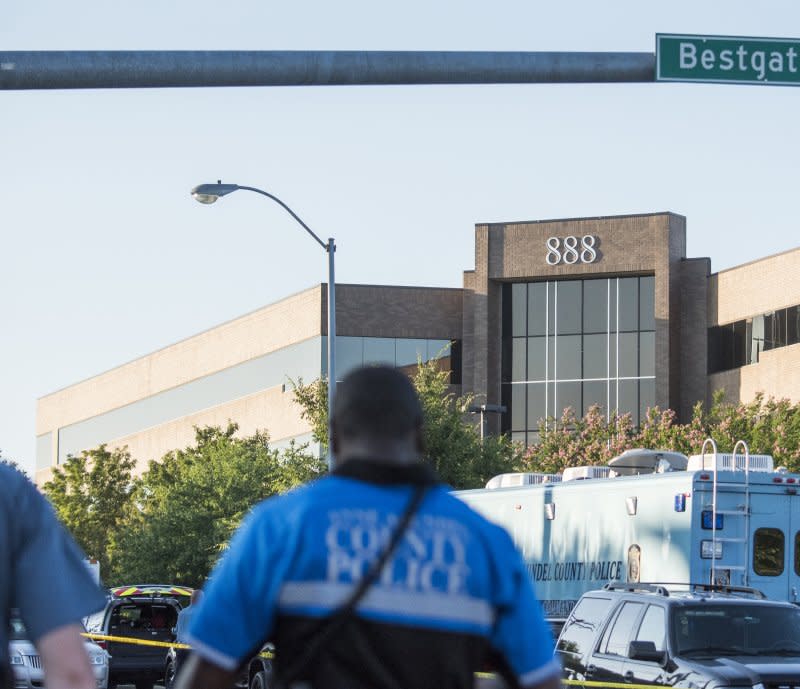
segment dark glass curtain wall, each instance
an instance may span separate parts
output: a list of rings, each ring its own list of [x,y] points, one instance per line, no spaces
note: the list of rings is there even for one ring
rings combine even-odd
[[[502,374],[504,404],[510,409],[504,420],[505,430],[511,431],[513,439],[531,444],[537,441],[540,421],[551,417],[559,420],[565,408],[571,407],[578,417],[597,403],[608,416],[612,412],[631,413],[634,425],[655,402],[655,347],[654,276],[635,277],[548,281],[505,284],[503,290],[503,351]]]

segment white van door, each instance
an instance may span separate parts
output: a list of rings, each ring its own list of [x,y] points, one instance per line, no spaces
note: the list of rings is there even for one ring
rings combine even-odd
[[[790,602],[800,604],[800,495],[789,495],[787,497],[790,503],[790,526],[787,536],[787,542],[786,546],[787,554],[787,569],[789,582],[788,599]]]
[[[769,599],[784,600],[792,600],[791,595],[792,581],[796,581],[796,576],[790,577],[790,572],[794,572],[795,532],[800,529],[800,507],[796,507],[790,496],[785,494],[753,492],[751,496],[750,536],[748,557],[749,585],[764,592]],[[796,525],[793,530],[792,521]]]

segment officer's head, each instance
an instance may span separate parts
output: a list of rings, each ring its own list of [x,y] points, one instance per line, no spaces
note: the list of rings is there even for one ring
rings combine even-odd
[[[337,465],[353,458],[402,463],[417,461],[422,457],[422,408],[415,389],[406,375],[391,367],[378,366],[360,368],[351,372],[337,385],[333,406],[332,422],[333,450]]]

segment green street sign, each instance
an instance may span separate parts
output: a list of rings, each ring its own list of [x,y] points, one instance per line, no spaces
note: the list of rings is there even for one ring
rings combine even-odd
[[[800,85],[800,39],[656,34],[656,81],[782,85]]]

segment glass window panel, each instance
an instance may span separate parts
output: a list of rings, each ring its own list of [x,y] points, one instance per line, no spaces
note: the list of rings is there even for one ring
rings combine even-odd
[[[655,330],[654,295],[654,287],[655,281],[653,275],[639,278],[639,330]]]
[[[532,383],[527,386],[528,392],[527,398],[528,402],[527,429],[538,430],[541,421],[549,416],[546,403],[547,399],[547,385],[543,383]]]
[[[629,377],[638,375],[638,333],[619,333],[619,377]]]
[[[603,279],[583,280],[583,333],[605,333],[608,329],[607,317],[608,313],[608,279]]]
[[[555,311],[556,291],[555,282],[547,282],[547,288],[548,312],[549,316],[548,323],[548,334],[554,334],[556,325]]]
[[[607,334],[591,334],[583,336],[583,378],[603,378],[607,377],[608,373],[607,369],[608,361],[607,349],[608,345],[608,338]]]
[[[800,342],[800,307],[794,306],[787,309],[787,345],[796,344]]]
[[[630,638],[633,625],[642,608],[643,603],[631,602],[624,603],[608,636],[605,646],[602,651],[608,654],[627,657],[628,651],[628,642]]]
[[[526,437],[526,432],[511,432],[511,441],[517,443],[515,442],[521,443],[526,446],[527,442]]]
[[[597,629],[605,620],[608,612],[613,604],[609,598],[598,598],[586,596],[580,600],[571,613],[558,640],[557,650],[564,653],[582,655],[589,652]]]
[[[643,618],[636,636],[636,640],[641,641],[649,641],[654,643],[656,651],[663,652],[665,649],[665,630],[667,629],[664,609],[656,605],[650,605],[647,610]]]
[[[609,317],[609,331],[613,333],[617,330],[617,286],[618,280],[613,278],[609,280],[609,300],[608,302],[610,306]]]
[[[566,379],[579,379],[582,377],[581,372],[581,335],[565,335],[557,337],[556,365],[557,379],[561,380]]]
[[[733,347],[734,367],[739,367],[747,364],[747,334],[746,321],[743,320],[735,322],[731,325],[733,334]],[[767,328],[766,319],[765,320],[765,332]],[[765,335],[769,340],[769,334]]]
[[[396,358],[395,355],[395,338],[364,338],[364,363],[373,363],[371,364],[385,363],[394,366]]]
[[[638,387],[638,380],[619,380],[619,389],[618,412],[621,416],[629,412],[631,415],[631,421],[634,426],[638,426],[639,422]]]
[[[794,570],[795,574],[800,575],[800,531],[795,533],[794,546]]]
[[[610,378],[615,378],[618,376],[617,355],[617,334],[612,332],[608,340],[609,354],[609,367],[608,369]]]
[[[608,394],[608,408],[612,414],[617,410],[618,406],[617,401],[617,391],[619,383],[619,379],[612,379],[609,381]]]
[[[547,282],[528,283],[528,312],[527,331],[529,335],[545,335],[547,322]]]
[[[653,379],[639,380],[639,416],[640,422],[646,418],[647,410],[655,406],[655,380]]]
[[[618,299],[618,322],[620,331],[633,331],[638,329],[638,317],[639,313],[638,296],[638,284],[639,278],[619,278],[618,283],[619,296]]]
[[[775,347],[786,347],[786,309],[782,309],[775,312]]]
[[[532,337],[527,340],[528,365],[527,380],[532,381],[541,381],[545,380],[546,374],[546,337]]]
[[[584,415],[588,412],[589,408],[594,405],[599,405],[601,409],[601,413],[605,414],[607,407],[607,381],[591,381],[582,383],[583,389],[583,406],[582,411]]]
[[[651,376],[655,375],[655,332],[641,332],[639,336],[639,376]]]
[[[426,344],[427,346],[427,360],[429,361],[437,359],[444,359],[450,357],[451,344],[451,340],[427,340]]]
[[[523,384],[513,384],[511,387],[511,425],[512,431],[524,431],[526,428],[526,386]]]
[[[547,367],[548,379],[551,380],[555,379],[556,346],[556,338],[552,336],[547,338],[548,345],[547,360]]]
[[[560,335],[580,333],[582,325],[582,285],[580,280],[556,282],[557,294],[556,334]]]
[[[527,435],[527,445],[533,445],[540,443],[540,433],[537,429],[537,431],[529,431]]]
[[[753,544],[753,568],[755,573],[760,576],[780,576],[784,570],[784,534],[779,528],[756,528]]]
[[[771,313],[764,315],[764,327],[765,339],[764,350],[768,351],[775,348],[775,336],[776,326],[774,313]]]
[[[579,382],[566,382],[564,383],[557,383],[556,388],[556,408],[557,418],[560,419],[565,409],[571,408],[573,413],[576,417],[580,416],[582,411],[581,398],[582,384]]]
[[[524,283],[516,283],[511,286],[511,300],[512,336],[524,336],[526,333],[526,296],[527,288]]]
[[[764,316],[755,316],[749,326],[749,338],[746,334],[749,346],[749,351],[746,356],[747,363],[758,363],[760,354],[764,349],[764,341],[765,337],[764,330]]]
[[[425,359],[427,351],[427,344],[425,339],[416,339],[396,338],[396,366],[399,368],[416,365],[419,359]],[[337,350],[337,361],[339,355]]]
[[[527,380],[526,367],[526,350],[527,338],[513,338],[512,343],[512,376],[511,380],[515,382]]]
[[[337,380],[341,380],[347,373],[356,368],[363,365],[364,361],[364,338],[360,337],[342,336],[336,336],[336,376]]]

